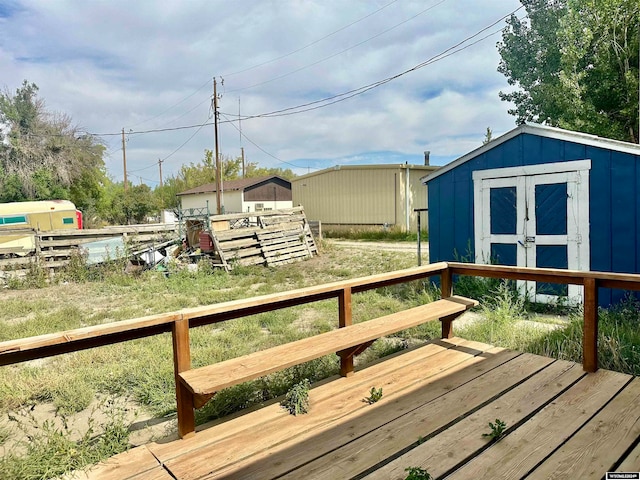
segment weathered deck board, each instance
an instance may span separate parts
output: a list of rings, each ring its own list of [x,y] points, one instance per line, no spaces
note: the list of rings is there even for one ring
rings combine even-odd
[[[522,478],[557,447],[567,440],[568,436],[578,428],[596,412],[622,388],[628,380],[626,376],[604,371],[589,375],[584,374],[579,366],[574,364],[573,373],[585,375],[578,383],[558,385],[555,380],[546,385],[540,384],[542,394],[548,393],[552,396],[545,401],[548,405],[508,435],[474,458],[447,478],[456,479],[479,478]],[[467,432],[468,437],[460,440],[464,442],[470,440],[476,443],[479,449],[489,443],[477,432],[488,432],[487,421],[497,417],[506,422],[508,427],[517,424],[518,415],[508,411],[499,411],[492,418],[489,412],[483,412],[482,421],[475,432],[471,431]],[[431,459],[433,474],[440,475],[457,464],[450,464],[444,468],[440,462],[445,459],[436,457]],[[550,401],[558,390],[564,392],[552,402]],[[523,445],[535,445],[536,449],[519,448]]]
[[[216,442],[223,441],[227,438],[247,428],[260,428],[264,424],[282,417],[283,410],[277,406],[270,406],[257,410],[252,411],[237,418],[232,422],[223,422],[219,421],[212,424],[201,426],[197,435],[183,440],[176,445],[174,441],[169,444],[153,444],[149,447],[158,458],[165,462],[182,454],[201,448],[205,448]],[[392,374],[397,367],[391,362],[380,362],[366,369],[368,374],[366,379],[359,375],[350,378],[349,382],[358,385],[368,381],[367,379]],[[342,389],[342,385],[347,379],[339,377],[334,377],[332,382],[328,385],[312,388],[311,393],[314,403],[324,401]],[[419,361],[446,350],[454,344],[449,343],[444,345],[436,344],[428,344],[421,350],[417,349],[406,353],[408,363]]]
[[[366,405],[355,415],[348,416],[326,425],[321,432],[316,432],[312,435],[307,432],[294,438],[288,438],[281,443],[234,464],[229,465],[214,474],[223,476],[227,473],[234,478],[255,478],[262,475],[272,478],[294,470],[294,478],[312,478],[309,471],[298,472],[295,468],[308,462],[324,458],[325,454],[331,457],[335,449],[342,447],[372,431],[376,431],[397,418],[408,415],[413,418],[412,413],[423,407],[424,403],[447,394],[453,388],[447,375],[456,370],[464,376],[473,371],[475,377],[514,357],[513,352],[501,351],[491,358],[475,357],[466,362],[453,366],[446,376],[441,373],[434,376],[428,387],[422,386],[399,398],[392,396],[393,392],[383,386],[383,399],[371,406]],[[360,396],[353,397],[353,401],[358,401],[369,392],[363,388]],[[478,365],[471,370],[471,365]],[[330,474],[324,478],[332,478]],[[333,478],[344,478],[340,476]]]
[[[541,411],[534,409],[521,416],[517,405],[514,412],[506,410],[492,411],[493,407],[504,399],[497,400],[484,411],[477,412],[446,433],[430,442],[455,448],[455,462],[450,461],[445,455],[428,452],[429,445],[422,445],[403,460],[410,462],[419,458],[428,470],[435,475],[442,475],[461,463],[467,463],[447,478],[463,479],[468,478],[521,478],[525,475],[556,448],[566,440],[566,432],[573,432],[616,393],[627,382],[616,374],[604,371],[590,376],[584,376],[578,382],[572,383],[584,374],[576,364],[568,373],[575,375],[573,379],[564,374],[548,384],[538,383],[539,390],[533,392],[533,396],[543,397],[549,395],[545,401],[536,407],[547,404]],[[489,431],[488,422],[499,418],[507,423],[507,436],[492,445],[481,434]],[[519,427],[517,423],[532,413],[536,413]],[[563,392],[557,399],[552,398],[559,392]],[[462,449],[466,456],[459,454]],[[535,444],[535,448],[527,447]],[[523,384],[525,388],[531,386]]]
[[[616,462],[640,435],[640,379],[636,378],[610,402],[605,406],[583,427],[527,478],[534,479],[573,478],[588,479],[599,479],[603,477],[604,472],[612,470]],[[632,470],[638,472],[638,465]]]
[[[390,398],[414,385],[428,383],[444,370],[452,369],[475,357],[483,351],[466,346],[462,340],[459,348],[452,341],[452,348],[413,363],[396,363],[395,372],[387,372],[385,376],[375,374],[375,370],[366,369],[366,375],[357,374],[351,377],[342,378],[310,392],[310,400],[312,407],[310,414],[292,417],[276,404],[268,408],[277,410],[272,421],[260,423],[258,427],[249,423],[247,428],[232,436],[225,438],[224,442],[208,443],[202,448],[165,462],[168,469],[179,478],[197,478],[241,461],[264,452],[268,452],[269,447],[275,448],[282,442],[288,443],[295,437],[295,445],[309,436],[314,437],[314,449],[317,448],[316,436],[338,423],[344,422],[346,416],[360,416],[370,407],[361,401],[368,393],[374,383],[383,388],[384,395]],[[411,395],[387,417],[392,420],[399,412],[418,407],[423,401],[419,395]],[[446,388],[434,389],[432,394],[443,394]],[[260,431],[260,442],[255,441],[256,430]],[[369,368],[374,368],[391,362],[386,361]],[[383,421],[383,417],[379,416],[375,421]],[[164,459],[154,450],[155,454],[162,460]],[[423,349],[417,349],[417,354]]]
[[[148,450],[146,446],[141,446],[110,458],[102,463],[98,466],[86,471],[76,472],[72,475],[64,478],[70,480],[98,479],[102,480],[118,480],[131,478],[137,480],[147,479],[150,480],[167,480],[172,478],[152,453]]]
[[[481,407],[493,398],[508,390],[551,363],[550,359],[531,355],[522,355],[507,363],[499,366],[492,370],[486,375],[481,375],[410,412],[376,429],[329,454],[292,472],[283,478],[303,478],[307,479],[322,478],[350,478],[363,472],[386,460],[390,455],[405,450],[421,439],[428,438],[469,412]]]
[[[617,472],[627,472],[636,471],[640,470],[640,442],[624,459],[620,465],[614,470]]]
[[[607,470],[640,471],[640,380],[626,375],[602,370],[587,375],[578,364],[500,349],[476,342],[453,338],[405,351],[357,371],[354,376],[323,381],[310,391],[311,412],[294,418],[275,403],[200,428],[194,437],[162,444],[150,444],[114,458],[90,472],[88,478],[146,480],[199,480],[219,478],[269,479],[273,478],[336,479],[348,478],[405,479],[407,466],[423,467],[437,478],[465,479],[474,478],[602,478]],[[507,423],[506,436],[494,443],[482,436],[497,417]],[[370,406],[362,401],[372,386],[384,388],[382,400]]]

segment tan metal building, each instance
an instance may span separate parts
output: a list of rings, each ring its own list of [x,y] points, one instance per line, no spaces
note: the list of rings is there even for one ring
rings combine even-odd
[[[427,208],[427,190],[420,180],[440,167],[424,165],[392,164],[394,165],[362,165],[338,166],[294,178],[291,183],[293,204],[303,206],[309,220],[320,220],[324,226],[343,228],[350,227],[373,228],[397,226],[405,231],[415,231],[417,227],[417,215],[413,210],[419,208]],[[426,229],[428,220],[426,212],[421,215],[422,228]]]

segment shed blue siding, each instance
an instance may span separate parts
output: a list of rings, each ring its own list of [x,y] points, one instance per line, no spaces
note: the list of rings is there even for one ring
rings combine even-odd
[[[590,269],[596,271],[640,273],[640,156],[600,147],[527,133],[521,133],[483,152],[450,170],[428,181],[429,227],[430,258],[432,262],[459,260],[473,261],[475,256],[474,233],[474,203],[472,171],[589,159],[591,164],[589,196],[590,214]],[[601,289],[600,304],[607,305],[620,299],[621,292]]]

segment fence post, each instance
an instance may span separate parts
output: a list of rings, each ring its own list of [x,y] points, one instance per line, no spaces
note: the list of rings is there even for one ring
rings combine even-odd
[[[453,296],[453,283],[451,271],[448,267],[441,274],[441,298],[447,298]],[[449,338],[453,337],[453,320],[459,315],[454,315],[441,318],[441,338]]]
[[[352,325],[352,293],[350,287],[345,287],[339,294],[338,298],[339,308],[339,327],[341,328]],[[340,358],[340,375],[346,377],[352,375],[354,371],[354,356],[344,351],[342,355],[339,352]]]
[[[584,278],[584,306],[583,343],[583,370],[587,372],[595,372],[598,368],[598,348],[597,344],[598,334],[598,281],[594,278]]]
[[[181,317],[173,322],[172,327],[172,334],[174,365],[174,372],[176,393],[178,426],[178,433],[181,438],[187,438],[195,433],[195,419],[193,399],[192,395],[180,380],[179,373],[190,369],[191,365],[191,361],[189,335],[189,319]]]

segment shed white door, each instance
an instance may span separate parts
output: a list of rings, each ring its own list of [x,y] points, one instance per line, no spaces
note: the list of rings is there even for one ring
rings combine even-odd
[[[589,176],[590,160],[490,170],[474,172],[475,226],[476,263],[497,263],[505,265],[589,270]],[[519,282],[520,288],[527,293],[531,300],[539,302],[555,301],[559,296],[566,297],[573,302],[581,301],[583,287],[535,282]]]

